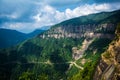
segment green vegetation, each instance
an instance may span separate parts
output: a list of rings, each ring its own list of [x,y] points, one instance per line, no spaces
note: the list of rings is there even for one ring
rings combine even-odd
[[[116,33],[117,37],[115,38],[119,39],[120,37],[120,23],[118,23],[117,26]]]
[[[28,34],[22,33],[15,30],[7,29],[1,29],[0,27],[0,48],[6,48],[14,46],[30,38],[32,38],[37,35],[42,33],[43,32],[45,31],[43,30],[35,30],[35,31]]]
[[[33,79],[38,80],[36,79],[40,80],[44,79],[45,80],[67,79],[74,80],[80,80],[78,79],[84,80],[88,80],[92,79],[92,74],[93,76],[95,66],[100,57],[100,53],[104,51],[109,43],[111,41],[108,39],[95,39],[91,45],[89,46],[88,50],[85,51],[86,56],[82,57],[88,60],[87,61],[83,66],[85,68],[82,70],[79,69],[73,65],[68,71],[69,65],[67,62],[73,61],[72,56],[72,47],[78,46],[77,47],[81,46],[84,39],[84,38],[77,39],[69,38],[65,38],[57,39],[53,38],[47,39],[41,39],[37,37],[24,42],[22,44],[17,47],[17,52],[15,48],[15,50],[11,50],[11,49],[1,54],[2,56],[4,53],[8,53],[9,55],[7,58],[6,56],[8,55],[4,55],[6,58],[2,58],[4,62],[6,60],[10,60],[8,63],[16,61],[19,62],[11,66],[9,64],[7,65],[3,65],[7,67],[9,65],[10,68],[9,69],[14,72],[11,72],[12,75],[10,77],[14,80],[18,79],[21,80],[31,80]],[[81,66],[82,65],[78,62],[79,60],[77,62],[77,64]],[[95,50],[97,51],[95,52],[97,53],[93,54]],[[1,61],[1,63],[5,63],[3,62]],[[18,74],[15,76],[13,75]],[[40,62],[42,63],[39,63]],[[46,63],[47,62],[49,63]]]
[[[106,49],[111,40],[107,39],[95,39],[93,42],[86,51],[85,54],[85,55],[86,56],[82,57],[88,61],[81,67],[85,67],[84,68],[83,70],[78,69],[77,67],[73,66],[68,70],[69,66],[70,63],[67,62],[74,61],[72,58],[72,47],[78,47],[80,48],[85,38],[74,38],[62,38],[58,39],[52,38],[46,39],[48,38],[42,39],[38,38],[40,37],[36,37],[32,39],[30,39],[22,43],[13,49],[4,49],[0,51],[1,59],[0,63],[3,64],[3,66],[0,67],[3,68],[10,72],[8,78],[9,80],[10,78],[13,80],[35,80],[57,80],[61,79],[66,80],[66,79],[71,80],[91,80],[94,73],[94,70],[102,52]],[[77,64],[81,66],[81,63],[80,64],[78,59]],[[6,64],[4,65],[4,63],[8,63]],[[2,74],[4,72],[3,70]],[[7,75],[6,72],[5,75]]]
[[[111,57],[110,53],[107,51],[104,53],[103,52],[103,56],[107,59],[110,59]]]
[[[85,58],[90,58],[91,55],[96,55],[97,56],[102,54],[100,53],[102,53],[107,49],[108,45],[112,40],[105,38],[101,39],[95,39],[93,42],[86,51],[85,54],[86,54]],[[91,58],[92,58],[92,57],[91,56]]]
[[[84,39],[84,38],[77,39],[69,38],[65,38],[57,39],[53,38],[47,39],[41,39],[38,37],[34,37],[36,38],[30,39],[22,43],[18,46],[14,49],[16,50],[9,49],[11,50],[4,49],[3,53],[0,53],[1,56],[3,60],[2,59],[1,64],[6,63],[8,63],[7,65],[5,64],[6,68],[9,65],[11,71],[15,71],[10,74],[13,75],[18,74],[15,76],[9,76],[14,80],[15,80],[19,78],[21,80],[32,80],[34,78],[38,78],[42,79],[43,78],[42,75],[46,76],[45,80],[46,79],[53,80],[59,79],[57,80],[64,78],[62,79],[67,78],[66,71],[67,71],[69,67],[69,63],[68,62],[73,60],[72,57],[72,47],[77,46],[81,46]],[[8,54],[9,55],[4,55],[4,54]],[[10,65],[13,64],[12,66]],[[7,60],[9,61],[6,61]],[[29,77],[30,76],[32,77]]]
[[[75,74],[70,78],[68,79],[71,80],[92,80],[92,77],[94,73],[95,67],[96,69],[96,64],[97,64],[100,58],[101,54],[101,53],[105,51],[108,45],[111,41],[112,40],[106,39],[95,39],[93,42],[86,51],[85,54],[86,55],[82,58],[87,60],[86,61],[86,62],[83,67],[85,68],[83,70],[79,70],[79,72]],[[81,59],[77,61],[78,65],[80,60],[81,61]]]
[[[92,80],[93,72],[95,68],[96,63],[94,62],[90,63],[92,62],[88,62],[84,65],[84,69],[79,71],[78,73],[70,78],[68,79],[71,80]]]
[[[17,46],[12,48],[0,50],[0,80],[45,80],[70,80],[92,80],[92,77],[94,73],[94,69],[96,68],[96,65],[100,58],[101,54],[102,53],[106,50],[108,45],[111,41],[110,39],[102,38],[96,38],[88,48],[85,52],[83,57],[77,61],[73,60],[72,55],[72,48],[74,47],[81,48],[82,43],[84,40],[85,39],[89,39],[89,37],[75,38],[62,38],[58,39],[52,38],[45,38],[43,39],[39,37],[39,35],[31,39],[27,40],[23,42]],[[70,25],[71,26],[77,26],[85,24],[95,24],[108,23],[112,23],[112,21],[117,23],[118,22],[120,18],[118,15],[120,15],[120,11],[118,11],[109,13],[106,12],[84,16],[68,20],[54,26],[52,28],[59,26],[63,26],[66,27]],[[78,65],[83,67],[83,69],[80,69],[73,64],[73,66],[69,67],[72,61]],[[83,64],[79,61],[82,61],[82,59],[85,59],[85,63]],[[100,33],[104,33],[103,29]],[[119,33],[120,32],[118,27],[117,29]],[[84,30],[83,34],[84,36],[84,32],[85,32]],[[47,32],[42,33],[45,34],[45,33]],[[113,17],[116,16],[118,17]]]
[[[79,69],[73,65],[71,68],[71,70],[70,68],[67,72],[68,79],[70,79],[73,75],[78,73],[79,71]]]
[[[60,23],[53,26],[52,28],[54,28],[60,26],[65,26],[70,25],[77,26],[81,25],[85,24],[83,25],[88,24],[95,24],[108,23],[118,23],[119,22],[120,16],[119,17],[120,14],[120,10],[116,11],[110,12],[103,12],[95,14],[91,14],[86,16],[79,17],[64,21]]]

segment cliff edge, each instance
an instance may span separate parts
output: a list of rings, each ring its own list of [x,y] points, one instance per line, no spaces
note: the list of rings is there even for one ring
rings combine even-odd
[[[116,37],[111,43],[106,51],[102,54],[101,59],[99,63],[96,68],[95,73],[93,77],[93,80],[120,80],[120,23],[118,23],[117,28],[115,34],[116,32]]]

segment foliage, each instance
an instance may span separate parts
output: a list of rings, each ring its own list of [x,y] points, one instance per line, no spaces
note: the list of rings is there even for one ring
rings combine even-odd
[[[81,25],[85,24],[83,25],[88,24],[95,24],[108,23],[118,23],[120,20],[119,21],[120,15],[119,17],[120,13],[120,10],[116,11],[110,12],[103,12],[95,14],[91,14],[86,16],[82,16],[67,20],[53,26],[51,27],[54,28],[60,26],[65,26],[70,25],[77,26]]]
[[[47,39],[41,39],[38,37],[34,37],[36,38],[30,39],[22,43],[18,46],[15,49],[15,50],[10,49],[10,50],[5,49],[5,52],[4,50],[2,54],[1,52],[0,55],[3,55],[2,58],[0,59],[2,59],[1,63],[5,63],[7,62],[9,66],[10,68],[11,66],[10,70],[12,70],[11,74],[12,76],[10,77],[14,80],[16,80],[19,75],[19,79],[23,80],[27,79],[31,79],[30,80],[34,78],[34,79],[38,77],[39,74],[39,78],[43,78],[42,75],[44,75],[49,76],[45,78],[47,79],[54,80],[58,79],[58,80],[62,78],[66,78],[67,77],[66,72],[68,70],[69,64],[67,62],[72,60],[72,47],[77,46],[83,45],[82,44],[82,40],[83,42],[84,38],[77,39],[69,38],[65,38],[57,39],[53,38]],[[15,62],[16,64],[13,63],[15,65],[9,65],[11,62]],[[44,64],[49,60],[51,64]],[[38,62],[44,62],[42,63],[38,64],[40,63]],[[28,69],[30,70],[28,73]],[[18,74],[15,76],[13,75]],[[6,57],[4,58],[3,58],[4,56]],[[8,66],[6,65],[5,65],[6,67]],[[2,52],[2,50],[0,51]],[[5,55],[3,54],[7,54]],[[9,61],[6,61],[7,60]],[[30,76],[32,77],[29,77]]]
[[[84,65],[83,67],[85,68],[83,70],[79,70],[79,72],[74,74],[74,76],[70,77],[69,80],[92,80],[92,77],[94,73],[94,71],[96,67],[96,65],[100,58],[102,51],[103,53],[110,42],[112,40],[106,39],[95,39],[93,42],[85,52],[85,56],[82,58],[87,60],[87,61]],[[78,62],[82,60],[78,60],[77,63],[80,63]]]
[[[100,39],[96,38],[92,43],[92,45],[91,43],[89,47],[85,52],[85,54],[88,54],[84,57],[88,58],[87,57],[89,58],[90,55],[94,54],[98,53],[97,54],[101,55],[101,53],[102,53],[107,49],[108,45],[112,40],[106,38],[102,38]]]
[[[117,37],[115,38],[119,39],[120,37],[120,23],[118,23],[117,26],[116,33]]]
[[[58,39],[52,38],[45,38],[43,39],[38,36],[37,36],[33,38],[25,41],[23,42],[17,46],[11,49],[4,49],[0,50],[0,67],[1,71],[0,73],[4,75],[5,73],[5,78],[3,79],[10,80],[8,79],[15,80],[39,80],[61,80],[59,79],[67,80],[65,79],[74,80],[92,80],[92,76],[94,72],[94,68],[95,68],[98,61],[100,59],[101,53],[103,53],[106,49],[108,45],[111,41],[110,39],[104,39],[98,38],[100,39],[95,39],[93,42],[85,52],[85,54],[83,58],[87,60],[87,61],[83,67],[85,68],[82,70],[76,69],[74,65],[68,72],[69,65],[68,62],[73,61],[72,56],[72,48],[74,47],[78,47],[80,48],[85,38],[84,37],[80,38],[62,38]],[[78,26],[84,24],[97,24],[114,22],[118,22],[120,11],[116,12],[107,13],[107,12],[89,15],[88,16],[84,16],[68,20],[54,26],[52,28],[59,26],[67,26],[69,25],[74,26]],[[119,33],[119,26],[117,29]],[[116,15],[118,17],[113,17]],[[0,74],[0,79],[2,79]]]

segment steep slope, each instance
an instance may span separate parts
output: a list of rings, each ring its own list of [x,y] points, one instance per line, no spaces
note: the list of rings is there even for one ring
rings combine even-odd
[[[3,80],[10,80],[8,79],[15,80],[26,80],[24,79],[31,80],[61,80],[59,79],[68,80],[92,80],[93,75],[96,65],[100,58],[101,53],[103,53],[106,49],[108,45],[113,39],[115,35],[116,25],[119,21],[119,19],[120,11],[118,10],[119,11],[110,12],[106,12],[95,14],[80,17],[68,20],[51,27],[50,30],[47,31],[31,39],[27,40],[23,42],[19,45],[11,49],[4,49],[0,51],[0,68],[1,70],[0,75],[0,79]],[[114,20],[114,21],[111,20],[115,19]]]
[[[118,11],[108,12],[103,12],[95,14],[91,14],[86,16],[79,17],[68,20],[65,21],[55,25],[53,27],[63,26],[67,25],[71,25],[75,26],[79,25],[92,24],[96,24],[109,23],[114,23],[119,22],[119,18],[120,10],[116,10]]]
[[[94,77],[94,80],[119,80],[120,78],[120,22],[117,26],[116,33],[116,37],[114,41],[112,41],[112,42],[109,46],[107,50],[102,54],[102,58],[99,63],[96,70]]]
[[[91,14],[89,15],[76,18],[71,19],[60,23],[53,26],[53,28],[52,26],[50,30],[46,32],[42,35],[40,35],[42,38],[47,37],[52,37],[59,38],[63,37],[61,38],[67,37],[78,38],[88,36],[95,37],[93,36],[99,37],[103,37],[102,35],[104,35],[104,37],[109,37],[107,34],[111,34],[113,35],[115,31],[116,27],[115,28],[117,22],[118,23],[119,21],[120,15],[119,17],[120,13],[120,10],[117,11],[109,12],[104,12],[95,14]]]

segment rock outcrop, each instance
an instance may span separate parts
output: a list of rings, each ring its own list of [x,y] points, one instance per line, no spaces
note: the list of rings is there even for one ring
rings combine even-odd
[[[74,38],[87,37],[91,37],[89,38],[94,37],[99,37],[104,38],[105,37],[110,38],[114,36],[113,34],[109,34],[109,33],[114,32],[116,28],[115,25],[115,24],[110,23],[107,23],[103,24],[89,24],[76,26],[72,25],[62,26],[64,25],[55,28],[51,28],[50,30],[45,33],[39,36],[42,38],[47,38],[51,37],[56,38]]]
[[[108,48],[102,55],[102,57],[98,65],[97,66],[96,70],[95,71],[94,78],[93,76],[94,80],[120,80],[120,25],[119,27],[120,24],[118,24],[118,26],[116,32],[116,37],[114,41],[110,44]]]
[[[72,55],[73,59],[77,60],[83,57],[84,52],[88,49],[88,47],[93,41],[93,39],[85,40],[87,39],[85,39],[82,44],[81,48],[79,50],[77,47],[73,47],[72,50],[73,54]]]

